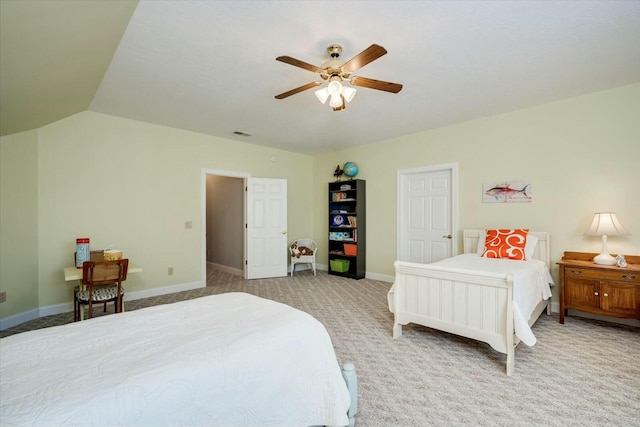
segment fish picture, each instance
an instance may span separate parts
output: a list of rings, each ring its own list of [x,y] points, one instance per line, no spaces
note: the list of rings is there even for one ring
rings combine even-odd
[[[513,203],[532,202],[532,184],[528,181],[504,181],[500,182],[483,184],[483,202],[492,203]]]

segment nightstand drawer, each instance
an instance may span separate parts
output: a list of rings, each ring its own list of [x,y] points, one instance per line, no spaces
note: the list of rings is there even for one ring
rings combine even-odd
[[[628,272],[621,269],[620,271],[604,271],[601,269],[577,268],[579,267],[565,266],[565,273],[568,278],[593,279],[603,281],[614,281],[637,284],[640,284],[640,274],[635,272]]]

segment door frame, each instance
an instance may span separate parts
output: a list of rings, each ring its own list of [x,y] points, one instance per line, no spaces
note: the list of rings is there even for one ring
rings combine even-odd
[[[420,174],[433,172],[450,171],[451,175],[451,209],[450,218],[451,222],[452,246],[451,245],[452,256],[458,254],[458,163],[446,163],[444,164],[432,165],[406,169],[399,169],[397,172],[397,220],[396,259],[400,259],[401,245],[406,243],[402,241],[401,222],[404,217],[405,193],[406,178],[411,175],[416,174]]]
[[[207,264],[206,257],[206,201],[207,191],[206,181],[207,175],[212,175],[243,179],[246,186],[246,178],[252,177],[250,173],[249,173],[203,168],[201,171],[201,251],[201,276],[204,287],[206,287],[207,275],[206,268]],[[246,197],[243,196],[243,220],[246,224]],[[243,232],[243,253],[246,253],[246,227]],[[246,265],[244,270],[246,273]]]

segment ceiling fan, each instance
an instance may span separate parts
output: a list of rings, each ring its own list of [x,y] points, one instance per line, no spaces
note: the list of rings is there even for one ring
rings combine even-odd
[[[341,61],[339,57],[343,50],[341,45],[335,43],[328,46],[327,52],[332,59],[318,67],[288,56],[278,56],[276,60],[317,73],[325,81],[329,82],[327,86],[314,92],[323,105],[329,99],[329,105],[336,111],[344,110],[346,103],[351,101],[355,95],[356,89],[342,83],[346,80],[352,85],[394,93],[398,93],[404,87],[400,84],[350,75],[355,71],[386,54],[386,50],[381,46],[373,44],[347,62]],[[283,99],[298,93],[321,85],[324,81],[315,81],[275,96],[276,99]]]

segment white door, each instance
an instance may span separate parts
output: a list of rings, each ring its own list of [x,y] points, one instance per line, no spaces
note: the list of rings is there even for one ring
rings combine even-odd
[[[246,217],[245,274],[245,279],[253,279],[286,276],[288,256],[287,247],[287,181],[283,179],[247,178],[246,183]]]
[[[398,260],[419,263],[429,263],[450,257],[457,251],[457,225],[455,219],[455,192],[456,165],[437,166],[398,171],[398,244],[397,254]]]

